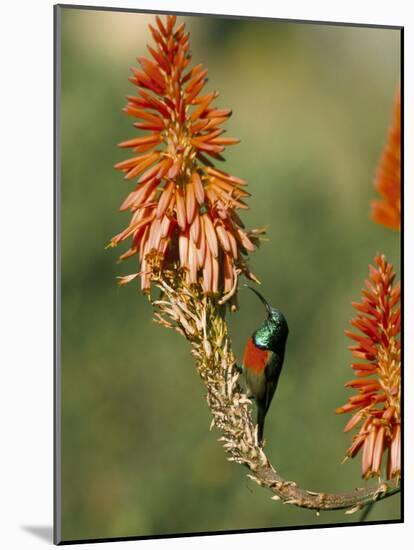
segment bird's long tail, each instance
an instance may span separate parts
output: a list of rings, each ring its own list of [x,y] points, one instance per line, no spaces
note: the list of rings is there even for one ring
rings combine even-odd
[[[257,404],[257,414],[258,436],[258,444],[261,446],[263,442],[264,424],[266,413],[265,408],[261,405]]]

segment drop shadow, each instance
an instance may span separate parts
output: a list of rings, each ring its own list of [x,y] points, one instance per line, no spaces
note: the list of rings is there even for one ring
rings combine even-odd
[[[41,539],[53,544],[53,527],[51,526],[21,526],[22,529],[27,532]]]

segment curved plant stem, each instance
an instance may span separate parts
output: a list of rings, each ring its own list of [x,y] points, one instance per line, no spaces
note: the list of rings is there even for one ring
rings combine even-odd
[[[262,447],[258,445],[257,432],[251,417],[251,402],[238,382],[240,374],[233,355],[226,322],[224,316],[224,308],[213,299],[202,295],[199,291],[184,285],[179,274],[171,272],[168,276],[154,280],[161,291],[161,299],[153,302],[155,309],[155,321],[182,334],[191,344],[199,374],[205,385],[207,392],[206,399],[213,417],[211,428],[215,427],[223,433],[220,438],[229,460],[245,465],[249,470],[248,477],[261,486],[268,489],[274,493],[273,499],[289,504],[318,511],[346,509],[346,513],[353,513],[367,505],[400,492],[401,487],[383,482],[371,487],[359,488],[344,493],[330,493],[306,490],[300,487],[293,481],[285,480],[270,463]]]
[[[362,522],[366,521],[368,517],[371,512],[374,505],[374,502],[370,502],[370,503],[366,505],[362,511],[359,521]]]

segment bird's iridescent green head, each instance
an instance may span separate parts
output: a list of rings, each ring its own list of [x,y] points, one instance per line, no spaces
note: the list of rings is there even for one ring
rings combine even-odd
[[[270,350],[276,353],[284,354],[286,343],[289,331],[286,319],[282,312],[278,309],[271,307],[261,294],[253,288],[247,285],[246,286],[256,294],[265,306],[267,317],[257,330],[253,333],[253,340],[256,346],[262,349]]]

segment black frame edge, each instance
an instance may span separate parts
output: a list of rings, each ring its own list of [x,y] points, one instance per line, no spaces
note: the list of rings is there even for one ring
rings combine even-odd
[[[53,402],[54,413],[53,418],[54,431],[53,436],[53,464],[54,468],[53,481],[53,541],[55,545],[61,544],[61,423],[61,398],[60,346],[60,226],[60,114],[61,68],[61,9],[59,5],[53,5],[53,64],[54,68],[53,85],[53,170],[54,177],[53,186],[53,202],[54,206],[53,219],[54,234],[53,239],[53,266],[54,272],[53,283],[54,305],[53,309],[54,321],[53,331],[54,335],[53,354],[53,385],[54,389]]]
[[[261,16],[251,16],[232,14],[227,14],[191,12],[186,12],[171,10],[162,10],[138,8],[131,8],[103,6],[80,5],[72,4],[57,4],[56,6],[66,9],[80,9],[92,11],[101,11],[124,12],[134,13],[155,14],[161,15],[168,14],[174,14],[178,16],[193,16],[219,18],[238,19],[253,21],[266,21],[292,23],[298,23],[319,25],[361,27],[397,30],[401,30],[404,26],[396,25],[374,24],[313,20],[308,20],[284,18],[277,18]]]

